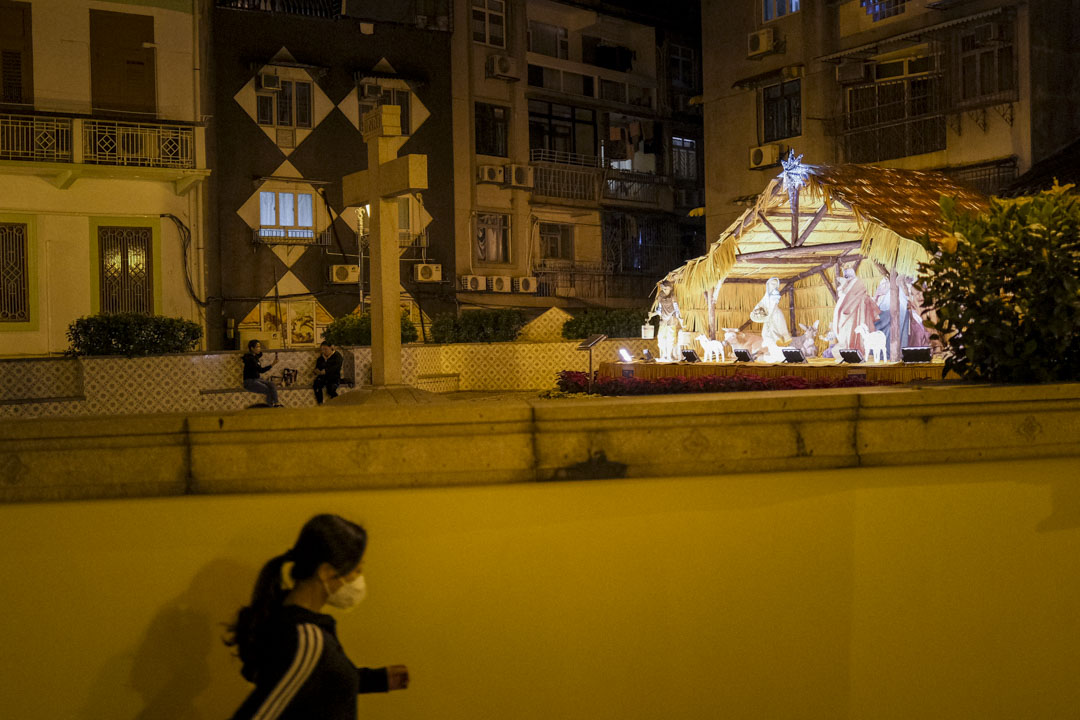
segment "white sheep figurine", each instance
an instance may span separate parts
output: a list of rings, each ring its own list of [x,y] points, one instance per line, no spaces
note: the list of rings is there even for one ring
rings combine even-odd
[[[869,332],[866,324],[860,324],[855,330],[856,334],[863,336],[863,341],[866,347],[868,359],[876,358],[872,361],[880,363],[885,361],[886,353],[886,337],[884,331],[879,331]]]
[[[704,334],[699,334],[696,339],[703,349],[703,361],[710,362],[710,357],[716,362],[725,362],[725,352],[723,340],[713,340]]]

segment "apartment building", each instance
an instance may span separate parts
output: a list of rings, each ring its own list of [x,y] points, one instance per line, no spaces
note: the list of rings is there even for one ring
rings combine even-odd
[[[199,5],[191,0],[130,1],[118,0],[0,0],[0,355],[60,353],[67,349],[66,329],[75,318],[98,312],[137,312],[203,320],[205,208],[204,181],[209,174],[205,158],[201,72],[197,60],[201,26]]]
[[[703,148],[700,108],[693,100],[700,92],[700,41],[694,13],[683,19],[655,8],[635,14],[632,3],[558,2],[546,0],[455,0],[453,59],[455,258],[458,303],[467,306],[641,306],[658,278],[683,259],[701,252],[704,246],[703,222],[689,214],[702,204]]]
[[[986,193],[998,192],[1037,161],[1080,135],[1080,53],[1074,40],[1080,36],[1080,6],[1069,0],[703,0],[702,19],[709,41],[704,49],[705,140],[710,150],[706,161],[707,227],[713,238],[749,204],[778,171],[779,160],[792,150],[808,163],[854,162],[913,169],[937,169]]]
[[[368,206],[343,206],[342,177],[367,169],[367,150],[362,131],[362,114],[380,105],[398,105],[405,142],[399,152],[427,155],[428,190],[397,197],[402,305],[422,329],[430,316],[450,303],[454,249],[452,193],[454,154],[450,131],[450,39],[453,28],[448,2],[387,0],[361,3],[320,0],[215,0],[211,20],[214,91],[213,146],[216,256],[214,341],[226,347],[244,347],[248,338],[260,338],[268,348],[317,346],[323,329],[331,320],[364,308],[369,292]]]

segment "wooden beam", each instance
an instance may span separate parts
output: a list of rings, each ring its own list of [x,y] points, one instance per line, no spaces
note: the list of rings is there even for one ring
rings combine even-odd
[[[789,245],[793,247],[799,245],[799,233],[798,229],[799,221],[799,193],[797,189],[790,195],[791,215],[791,236]]]
[[[762,212],[758,209],[757,215],[762,222],[773,233],[775,237],[779,239],[784,246],[790,248],[791,244],[780,233]]]
[[[856,250],[861,247],[861,241],[847,241],[843,242],[823,244],[819,245],[805,246],[798,248],[771,250],[738,254],[735,261],[750,261],[783,257],[815,257],[819,255],[827,255],[831,256],[844,254],[852,249]]]
[[[826,205],[822,205],[811,221],[808,226],[798,238],[795,243],[796,246],[802,246],[816,227],[825,216]]]
[[[789,299],[789,328],[793,337],[795,335],[794,330],[796,326],[795,315],[795,293],[794,284],[792,283],[788,285]]]
[[[832,282],[828,277],[826,270],[827,266],[823,266],[816,269],[822,276],[824,286],[828,289],[834,300],[834,302],[838,300],[838,294]]]

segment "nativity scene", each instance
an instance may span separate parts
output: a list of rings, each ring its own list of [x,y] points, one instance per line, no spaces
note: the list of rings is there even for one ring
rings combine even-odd
[[[738,371],[736,354],[752,363],[756,374],[773,364],[777,372],[802,375],[825,367],[850,373],[853,363],[880,378],[900,381],[941,376],[941,367],[916,366],[903,358],[929,359],[930,337],[924,323],[932,308],[923,307],[917,266],[928,258],[926,251],[915,239],[927,235],[936,242],[950,238],[941,221],[940,197],[954,198],[958,209],[981,213],[989,208],[989,199],[940,173],[856,165],[808,165],[792,153],[783,162],[783,171],[773,179],[750,207],[722,233],[705,254],[671,271],[659,282],[652,314],[660,316],[660,334],[671,347],[661,346],[662,359],[672,361],[634,369],[641,378]],[[709,366],[679,362],[687,350],[713,361]],[[600,372],[627,373],[625,365]]]

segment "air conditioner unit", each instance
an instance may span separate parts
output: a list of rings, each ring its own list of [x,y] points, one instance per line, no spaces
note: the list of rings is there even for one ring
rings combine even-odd
[[[531,189],[534,185],[534,168],[527,165],[520,165],[513,164],[505,166],[505,175],[503,184],[517,188],[526,188]]]
[[[481,183],[490,183],[503,184],[505,175],[504,167],[496,165],[480,165],[477,169],[477,181]]]
[[[494,54],[487,57],[486,68],[487,77],[508,80],[519,80],[521,76],[518,67],[517,60],[511,56],[498,54]]]
[[[535,293],[537,290],[537,281],[536,277],[526,276],[524,277],[515,277],[512,282],[513,290],[519,293]]]
[[[512,284],[510,276],[489,276],[487,278],[489,291],[498,292],[511,292]]]
[[[461,289],[465,291],[476,292],[485,291],[487,288],[487,280],[484,276],[468,275],[461,275],[459,279]]]
[[[276,144],[279,148],[295,148],[295,128],[276,128],[275,140]]]
[[[773,28],[766,28],[748,34],[748,46],[747,57],[754,57],[771,52],[775,49],[776,42],[775,37],[775,33]]]
[[[277,75],[266,73],[262,73],[257,76],[257,84],[259,90],[264,90],[277,91],[281,89],[281,80]]]
[[[343,264],[330,265],[330,282],[336,284],[355,284],[359,282],[360,278],[360,269],[359,265]]]
[[[773,143],[751,148],[749,154],[749,165],[750,169],[754,169],[774,166],[779,163],[781,148],[778,143]]]
[[[866,81],[869,77],[869,69],[873,66],[869,63],[858,61],[853,62],[842,62],[836,68],[836,79],[839,84],[852,84]]]
[[[413,266],[413,279],[417,282],[440,282],[442,278],[442,268],[441,264],[431,263],[419,263]]]
[[[377,98],[381,97],[382,89],[380,85],[376,84],[370,84],[366,83],[361,85],[361,96],[364,98]]]

